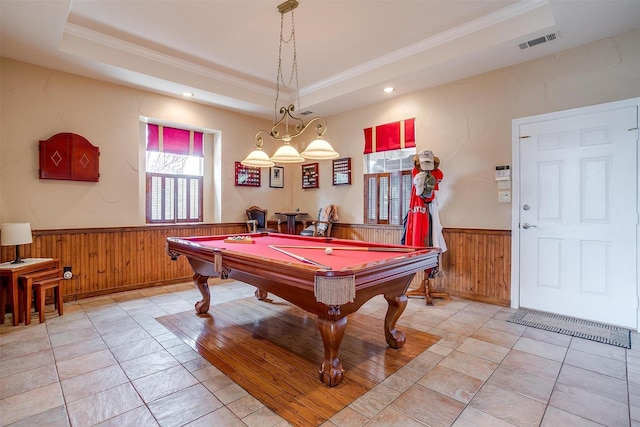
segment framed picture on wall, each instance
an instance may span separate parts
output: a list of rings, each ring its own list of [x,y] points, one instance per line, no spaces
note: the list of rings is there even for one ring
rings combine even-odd
[[[334,160],[333,161],[333,185],[351,185],[351,158],[343,158]]]
[[[284,188],[284,167],[275,166],[270,168],[269,185],[272,188]]]
[[[319,182],[318,163],[314,163],[312,164],[302,165],[302,189],[313,188],[319,188]]]
[[[240,162],[235,162],[235,185],[238,186],[261,187],[261,175],[260,168],[256,167],[243,166]]]

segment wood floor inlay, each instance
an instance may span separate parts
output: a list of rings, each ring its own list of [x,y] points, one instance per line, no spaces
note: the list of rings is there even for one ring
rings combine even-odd
[[[157,320],[266,406],[295,426],[318,426],[402,367],[440,339],[436,336],[404,327],[399,327],[407,336],[406,344],[400,351],[388,347],[384,338],[382,317],[378,311],[369,316],[358,312],[349,316],[346,331],[338,353],[346,373],[343,382],[336,387],[328,388],[318,378],[318,369],[324,354],[321,338],[316,325],[316,317],[280,299],[261,301],[251,297],[213,306],[206,315],[198,315],[193,311],[164,316]]]

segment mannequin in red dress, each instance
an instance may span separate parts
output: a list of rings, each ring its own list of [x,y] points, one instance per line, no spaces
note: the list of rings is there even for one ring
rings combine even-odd
[[[414,167],[412,171],[413,186],[412,186],[409,209],[406,217],[404,235],[400,243],[410,246],[420,246],[424,247],[433,246],[432,230],[429,209],[429,204],[435,199],[435,193],[438,189],[438,184],[443,180],[443,173],[438,167],[440,162],[436,165],[435,160],[437,159],[430,150],[424,150],[414,157]]]
[[[443,173],[439,168],[440,160],[429,150],[424,150],[414,157],[414,167],[412,171],[413,184],[411,194],[409,210],[405,219],[404,235],[400,243],[410,246],[428,247],[433,246],[435,241],[445,252],[446,248],[441,233],[441,227],[437,218],[437,230],[434,229],[435,222],[433,221],[431,208],[435,208],[437,213],[437,205],[434,201],[440,183],[443,178]],[[446,293],[432,292],[430,283],[437,271],[433,270],[429,277],[425,277],[418,288],[407,292],[406,295],[410,297],[425,297],[426,305],[432,305],[432,298],[446,298]],[[440,234],[434,237],[434,233]],[[430,205],[434,202],[434,206]]]

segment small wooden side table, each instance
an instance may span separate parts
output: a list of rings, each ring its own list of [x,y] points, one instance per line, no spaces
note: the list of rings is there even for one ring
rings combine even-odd
[[[0,280],[6,277],[8,291],[11,295],[12,301],[12,320],[13,326],[17,326],[19,322],[19,307],[18,276],[43,270],[60,268],[60,260],[52,258],[25,258],[23,263],[17,264],[13,264],[9,262],[0,263]],[[5,310],[7,301],[6,294],[2,289],[2,284],[0,284],[0,324],[4,324]],[[31,304],[28,300],[26,304]]]

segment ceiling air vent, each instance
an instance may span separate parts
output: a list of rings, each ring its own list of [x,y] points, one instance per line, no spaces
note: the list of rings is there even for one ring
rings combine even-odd
[[[300,114],[304,116],[305,115],[313,114],[312,113],[312,111],[306,110],[308,111],[304,111],[300,113]]]
[[[543,36],[521,43],[518,45],[521,50],[531,47],[554,40],[558,38],[557,32],[555,32],[544,36]]]

